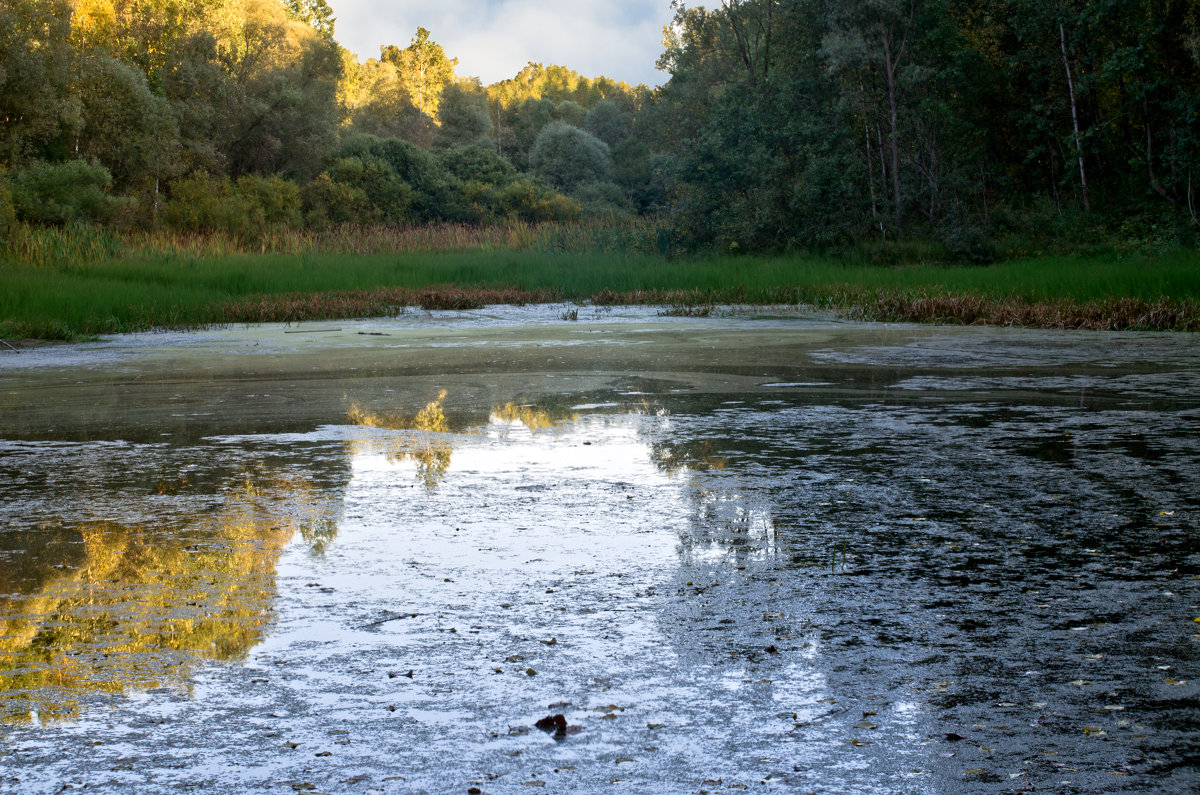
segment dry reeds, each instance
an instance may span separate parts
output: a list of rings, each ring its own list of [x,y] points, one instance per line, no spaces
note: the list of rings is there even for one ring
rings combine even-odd
[[[184,232],[163,228],[148,230],[125,229],[79,224],[57,227],[15,226],[0,247],[0,261],[38,268],[94,264],[122,257],[156,258],[160,257],[187,258],[222,257],[240,254],[334,254],[357,255],[483,251],[591,252],[654,253],[659,235],[657,223],[649,219],[595,219],[576,222],[531,222],[512,220],[486,225],[447,223],[405,227],[347,224],[321,229],[266,228],[247,240],[224,232]]]
[[[854,319],[890,322],[913,322],[945,324],[1032,327],[1048,329],[1200,331],[1200,301],[1161,298],[1157,300],[1125,297],[1086,301],[1027,301],[1010,298],[1003,299],[967,294],[909,293],[883,290],[867,293],[849,288],[840,288],[819,299],[818,303]]]

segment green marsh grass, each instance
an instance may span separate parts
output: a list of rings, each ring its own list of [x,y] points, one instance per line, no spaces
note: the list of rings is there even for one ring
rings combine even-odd
[[[669,258],[623,245],[618,239],[597,242],[602,228],[514,225],[502,234],[456,227],[397,232],[411,235],[400,251],[369,253],[380,237],[362,240],[364,253],[314,251],[317,240],[298,241],[291,252],[249,253],[231,241],[156,235],[139,242],[102,230],[55,230],[58,235],[29,231],[0,258],[0,337],[68,338],[163,327],[184,328],[229,323],[388,315],[409,306],[465,308],[484,304],[559,301],[660,304],[679,315],[698,315],[719,304],[805,304],[859,319],[1042,326],[1060,328],[1153,328],[1200,331],[1200,254],[1192,249],[1142,256],[1044,257],[987,266],[914,265],[885,267],[810,256]],[[355,231],[346,228],[346,248],[353,249]],[[438,249],[452,240],[460,250]]]

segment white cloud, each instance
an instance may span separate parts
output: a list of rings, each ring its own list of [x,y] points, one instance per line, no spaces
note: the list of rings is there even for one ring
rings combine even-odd
[[[532,0],[329,0],[337,20],[334,34],[340,43],[364,59],[378,56],[380,44],[408,45],[419,25],[430,30],[432,39],[443,46],[449,56],[459,58],[458,76],[477,76],[486,84],[512,77],[529,61],[563,65],[591,77],[602,75],[631,83],[661,84],[668,77],[653,66],[662,51],[662,29],[672,18],[669,0],[568,0],[553,3]]]

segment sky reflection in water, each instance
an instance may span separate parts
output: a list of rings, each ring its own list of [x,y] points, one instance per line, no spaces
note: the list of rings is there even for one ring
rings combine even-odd
[[[935,368],[937,342],[922,331],[915,343],[820,349],[793,369],[763,368],[758,389],[698,388],[679,372],[585,390],[515,389],[485,404],[452,377],[417,382],[406,399],[349,384],[338,400],[342,419],[302,428],[145,442],[0,440],[0,710],[6,723],[0,787],[38,793],[81,784],[103,791],[166,791],[203,784],[229,791],[311,786],[326,791],[722,791],[730,789],[911,792],[1007,791],[1028,783],[1056,791],[1187,791],[1194,779],[1200,557],[1196,405],[1160,386],[1196,378],[1195,351],[1168,345],[1160,372],[1096,371],[1093,337],[1037,336],[1058,363],[1044,374],[1015,375],[1015,348],[974,346],[971,333]],[[539,717],[562,712],[572,730],[559,738],[532,728]],[[746,360],[730,364],[730,378],[745,378]]]

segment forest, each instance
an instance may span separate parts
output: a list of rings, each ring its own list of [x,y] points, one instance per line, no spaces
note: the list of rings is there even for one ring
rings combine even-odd
[[[668,79],[657,89],[581,75],[567,66],[530,63],[512,78],[490,85],[456,73],[457,61],[424,29],[364,60],[338,44],[334,14],[324,0],[5,0],[0,15],[0,231],[85,224],[261,239],[268,230],[551,222],[641,223],[672,251],[768,252],[837,250],[857,244],[936,240],[954,261],[983,263],[1017,252],[1032,239],[1084,247],[1097,239],[1138,241],[1166,247],[1195,246],[1200,184],[1200,6],[1192,0],[728,0],[710,8],[675,3],[658,64]]]

